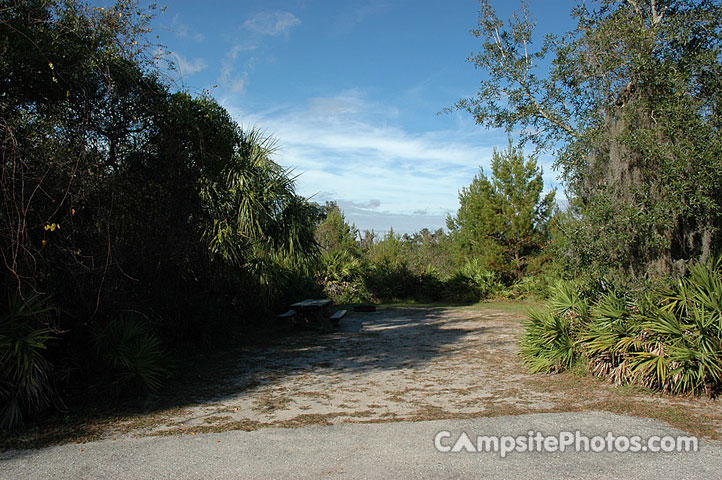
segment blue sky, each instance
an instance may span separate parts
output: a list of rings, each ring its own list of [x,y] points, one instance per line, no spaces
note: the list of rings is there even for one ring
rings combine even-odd
[[[445,107],[475,93],[483,74],[465,59],[481,45],[468,31],[476,26],[478,7],[477,0],[251,0],[247,1],[170,1],[165,12],[153,22],[154,32],[179,67],[171,75],[179,87],[197,93],[207,89],[243,127],[257,127],[276,137],[280,148],[274,159],[295,173],[299,193],[321,203],[330,200],[338,202],[349,220],[362,230],[413,232],[425,227],[435,229],[444,226],[447,213],[457,212],[459,188],[469,184],[482,165],[487,172],[493,148],[506,146],[506,133],[477,127],[470,115],[463,112],[437,115]],[[562,32],[574,27],[569,15],[573,0],[529,2],[538,19],[540,32]],[[547,189],[556,185],[550,157],[541,157]],[[503,19],[518,7],[518,3],[493,2]]]

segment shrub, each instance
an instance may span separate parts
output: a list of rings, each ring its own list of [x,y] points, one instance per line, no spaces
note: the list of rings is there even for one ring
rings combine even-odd
[[[352,250],[340,248],[323,253],[321,257],[321,281],[324,294],[331,298],[334,302],[340,304],[373,301],[373,295],[367,290],[364,280],[366,268],[363,262]]]
[[[56,338],[56,332],[50,325],[50,319],[54,310],[46,297],[31,295],[24,299],[17,295],[9,297],[7,311],[0,316],[0,427],[11,429],[23,424],[25,416],[40,412],[49,404],[54,394],[49,378],[51,366],[44,354],[48,343]]]
[[[323,282],[335,282],[350,281],[361,277],[363,272],[363,265],[360,259],[350,251],[345,249],[333,250],[322,255]]]
[[[461,302],[477,302],[483,299],[500,294],[504,291],[504,287],[495,273],[485,267],[484,263],[476,257],[467,259],[462,267],[453,273],[446,283],[446,296],[451,300]]]
[[[384,258],[379,261],[375,261],[371,263],[366,279],[366,284],[370,292],[376,297],[380,299],[393,300],[412,298],[416,297],[418,292],[418,280],[415,275],[404,261],[394,261]]]
[[[619,297],[616,293],[610,292],[600,298],[598,302],[591,308],[591,319],[585,330],[580,333],[578,343],[588,362],[592,374],[609,379],[620,385],[634,381],[635,376],[629,356],[644,351],[646,342],[645,335],[637,318],[634,314],[637,308],[635,303]]]
[[[163,379],[169,375],[170,369],[170,357],[162,345],[158,337],[144,318],[140,318],[136,312],[124,312],[103,325],[97,325],[93,330],[93,338],[101,364],[105,369],[105,375],[111,386],[111,390],[117,393],[127,389],[154,392],[160,388]]]
[[[640,312],[643,330],[648,331],[656,348],[651,351],[639,353],[635,358],[635,370],[644,384],[675,393],[697,393],[717,394],[722,386],[722,258],[704,263],[696,263],[691,266],[687,277],[680,279],[674,288],[663,293],[660,297],[661,301]]]
[[[521,298],[534,297],[542,299],[549,298],[553,291],[554,286],[560,281],[562,277],[559,271],[554,270],[553,266],[549,266],[533,273],[528,270],[525,275],[519,280],[513,283],[509,288],[515,298]]]
[[[520,343],[521,353],[524,364],[528,366],[532,372],[553,373],[571,368],[579,360],[579,350],[576,344],[577,335],[587,321],[589,309],[587,299],[581,295],[579,286],[569,283],[559,283],[554,288],[551,296],[544,309],[530,309],[528,319],[524,324],[524,333]]]
[[[650,291],[629,291],[625,297],[608,287],[591,306],[586,299],[592,297],[566,283],[559,285],[543,310],[530,311],[520,346],[524,362],[533,371],[553,372],[568,369],[581,357],[586,361],[592,374],[620,384],[634,383],[650,388],[680,394],[718,394],[722,388],[722,260],[690,265],[688,276],[680,279],[672,288],[659,287]]]
[[[369,302],[374,302],[375,298],[370,294],[361,280],[358,279],[353,281],[337,281],[339,282],[330,281],[325,284],[324,293],[333,300],[336,304],[345,304]]]

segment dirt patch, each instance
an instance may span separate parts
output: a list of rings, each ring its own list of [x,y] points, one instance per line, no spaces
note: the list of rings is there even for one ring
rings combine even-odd
[[[248,368],[230,382],[239,386],[238,394],[226,386],[223,395],[211,404],[202,404],[184,409],[183,414],[173,418],[185,429],[202,427],[204,431],[225,430],[235,424],[269,427],[295,427],[313,424],[325,425],[342,422],[370,422],[459,418],[542,412],[601,410],[660,419],[680,428],[711,438],[720,438],[722,433],[722,409],[718,401],[698,398],[682,398],[646,392],[640,389],[615,387],[593,378],[572,373],[557,375],[530,375],[522,365],[517,346],[523,315],[517,311],[471,307],[467,308],[403,308],[383,309],[373,313],[351,313],[343,320],[341,330],[331,335],[316,336],[312,333],[291,338],[282,344],[249,352],[237,361]],[[152,428],[139,429],[135,434],[151,434],[168,429],[168,423],[161,422]],[[240,388],[248,383],[256,386],[251,390]],[[209,420],[224,416],[216,422]]]
[[[190,434],[231,430],[251,430],[268,427],[296,427],[350,422],[367,423],[479,417],[529,413],[598,410],[655,418],[687,431],[712,439],[722,438],[722,407],[717,400],[677,397],[647,392],[642,389],[612,386],[592,377],[571,373],[556,375],[531,375],[521,363],[517,345],[523,314],[518,311],[475,306],[466,308],[402,308],[382,309],[373,313],[350,313],[343,319],[339,332],[323,335],[306,332],[263,347],[237,352],[231,368],[224,366],[224,381],[215,388],[213,384],[204,385],[204,400],[185,407],[108,423],[103,436]]]

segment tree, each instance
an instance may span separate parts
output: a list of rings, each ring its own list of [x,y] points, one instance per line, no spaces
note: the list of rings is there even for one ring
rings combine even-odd
[[[542,172],[533,156],[526,161],[521,149],[514,147],[510,138],[508,148],[501,152],[494,150],[491,163],[491,175],[488,179],[483,170],[474,179],[469,187],[463,187],[459,194],[460,207],[456,217],[447,219],[447,226],[453,233],[454,240],[465,254],[482,255],[490,267],[506,278],[520,279],[524,273],[527,257],[541,249],[547,237],[547,225],[554,205],[555,189],[542,196],[543,186]]]
[[[552,149],[572,201],[574,221],[564,226],[569,243],[566,257],[575,269],[613,270],[632,277],[680,271],[688,259],[708,257],[722,238],[722,138],[720,134],[722,95],[722,11],[719,0],[600,0],[591,11],[584,2],[572,11],[578,22],[576,29],[562,36],[548,36],[536,51],[531,38],[536,24],[525,5],[506,25],[496,15],[488,0],[482,0],[476,36],[483,41],[480,52],[468,59],[488,74],[475,97],[460,100],[455,107],[470,112],[481,126],[521,130],[521,141],[531,141],[540,149]]]
[[[220,104],[205,95],[195,98],[187,92],[171,92],[154,62],[146,36],[153,7],[141,8],[134,0],[120,0],[104,7],[92,7],[75,0],[0,0],[0,284],[7,294],[0,297],[0,358],[24,368],[0,372],[0,424],[14,424],[52,402],[39,397],[50,393],[56,372],[70,372],[63,382],[114,385],[127,392],[131,377],[144,389],[157,389],[166,346],[175,349],[228,337],[246,315],[262,311],[292,284],[311,283],[310,267],[317,252],[314,232],[319,211],[295,193],[293,178],[272,159],[273,142],[256,131],[243,131]]]
[[[325,217],[316,230],[316,239],[322,251],[327,252],[344,250],[356,257],[360,256],[359,246],[356,241],[357,231],[355,225],[349,225],[346,221],[343,213],[335,202],[327,202],[324,208]]]
[[[341,303],[348,302],[356,302],[367,298],[367,293],[364,284],[364,275],[365,265],[360,245],[356,240],[358,232],[355,226],[347,223],[343,213],[335,202],[326,202],[325,206],[321,207],[323,220],[317,226],[315,236],[321,251],[319,267],[317,271],[317,279],[324,289],[324,293]]]

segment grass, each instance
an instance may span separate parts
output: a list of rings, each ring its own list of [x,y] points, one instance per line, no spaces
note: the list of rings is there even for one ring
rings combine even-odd
[[[499,298],[493,298],[491,299],[486,299],[476,303],[440,302],[421,302],[412,300],[406,301],[385,302],[377,305],[377,309],[404,308],[448,308],[457,309],[468,308],[476,310],[484,310],[488,309],[495,310],[500,310],[509,313],[525,314],[528,309],[532,307],[541,307],[543,304],[543,300],[532,298],[527,298],[519,300],[515,299]],[[352,310],[353,305],[346,305],[341,308],[351,308]]]
[[[527,298],[520,300],[516,300],[500,298],[483,301],[473,305],[470,308],[482,310],[487,309],[496,310],[500,310],[507,313],[515,313],[525,315],[530,308],[542,307],[544,301],[542,300],[531,298]]]

